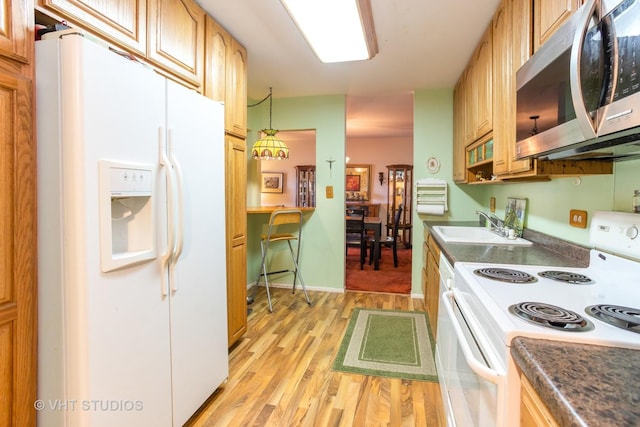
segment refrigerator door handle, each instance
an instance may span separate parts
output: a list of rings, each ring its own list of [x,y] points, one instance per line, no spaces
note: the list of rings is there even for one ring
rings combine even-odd
[[[177,216],[174,223],[175,227],[175,235],[176,237],[174,254],[170,265],[169,266],[171,291],[175,293],[178,289],[178,281],[176,275],[176,268],[177,262],[182,253],[184,245],[184,236],[183,229],[184,225],[183,196],[183,175],[179,163],[175,157],[175,153],[173,147],[173,132],[170,128],[168,131],[168,156],[175,173],[175,199]]]
[[[164,138],[164,129],[160,126],[159,133],[159,154],[160,166],[164,168],[166,172],[167,188],[167,227],[168,231],[167,242],[167,249],[162,258],[162,274],[161,287],[163,296],[169,295],[169,286],[168,282],[170,274],[170,266],[175,256],[176,239],[175,236],[175,214],[174,214],[176,178],[171,164],[167,155],[167,149]]]

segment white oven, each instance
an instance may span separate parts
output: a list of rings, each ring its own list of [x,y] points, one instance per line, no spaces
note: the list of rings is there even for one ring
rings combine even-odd
[[[593,249],[590,253],[590,265],[586,268],[569,268],[553,266],[491,264],[459,262],[455,264],[455,286],[441,297],[436,348],[439,379],[449,426],[511,426],[519,424],[520,382],[517,369],[510,355],[511,340],[517,336],[640,349],[640,287],[636,284],[640,273],[640,215],[595,212],[591,221],[590,238],[592,246],[608,250]]]

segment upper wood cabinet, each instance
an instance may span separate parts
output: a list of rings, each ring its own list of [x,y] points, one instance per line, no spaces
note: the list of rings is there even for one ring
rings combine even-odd
[[[34,13],[26,6],[31,3],[24,1],[0,0],[0,56],[6,57],[21,62],[26,63],[31,62],[32,54],[31,50],[32,42],[32,37],[30,28],[32,27],[30,17]]]
[[[474,81],[477,103],[475,122],[475,131],[476,139],[485,135],[492,130],[493,124],[492,91],[492,78],[493,74],[492,67],[492,59],[493,55],[492,48],[492,29],[490,25],[485,32],[475,53],[474,58]]]
[[[533,0],[534,10],[533,46],[535,52],[582,4],[583,0]]]
[[[217,101],[226,102],[226,87],[227,83],[226,72],[227,64],[231,49],[231,36],[218,24],[208,15],[205,20],[205,54],[204,77],[204,95]]]
[[[509,147],[515,142],[511,134],[511,127],[515,131],[515,120],[512,114],[512,105],[515,98],[515,85],[513,81],[515,77],[512,71],[512,48],[511,31],[512,1],[504,0],[498,7],[494,15],[492,23],[493,33],[493,111],[496,117],[493,130],[494,143],[493,162],[493,173],[497,175],[506,173],[508,169],[508,162],[510,151]]]
[[[464,73],[458,81],[454,89],[453,117],[454,121],[453,136],[453,180],[458,183],[462,183],[466,182],[466,162],[465,157],[466,153],[465,146],[465,106]]]
[[[156,0],[148,2],[148,47],[147,58],[182,78],[197,88],[202,87],[204,72],[203,68],[205,48],[204,44],[205,26],[205,12],[193,0]]]
[[[233,38],[218,24],[212,19],[207,17],[205,43],[206,47],[204,93],[207,97],[225,102],[225,128],[226,132],[241,138],[246,138],[247,130],[247,53],[245,48]]]
[[[231,50],[227,65],[226,82],[225,130],[230,133],[240,137],[245,138],[247,134],[247,50],[239,43],[233,39],[231,41]]]
[[[142,0],[38,0],[37,4],[43,8],[64,17],[72,25],[79,24],[113,41],[117,44],[141,56],[146,56],[147,46],[147,0]]]
[[[469,145],[492,130],[493,115],[492,108],[492,29],[490,25],[485,32],[474,52],[471,59],[464,72],[465,87],[465,128],[465,144]]]

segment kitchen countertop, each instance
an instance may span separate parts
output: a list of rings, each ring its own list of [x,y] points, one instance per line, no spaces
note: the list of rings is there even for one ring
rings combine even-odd
[[[517,365],[529,380],[556,420],[562,426],[640,426],[640,350],[636,350],[520,337],[516,337],[511,343],[511,353]],[[525,229],[522,237],[533,242],[533,246],[509,246],[445,243],[435,234],[431,234],[451,264],[458,262],[470,262],[577,267],[588,267],[591,249],[531,230]],[[478,221],[424,221],[425,229],[430,232],[432,226],[445,225],[478,226]]]
[[[512,341],[511,353],[518,366],[529,380],[558,423],[562,426],[640,426],[640,350],[636,350],[517,337]]]
[[[589,248],[588,248],[531,230],[525,228],[522,237],[533,242],[532,246],[489,245],[473,244],[446,243],[439,239],[438,234],[432,233],[432,237],[436,240],[445,256],[452,266],[456,262],[470,262],[530,265],[563,266],[568,267],[587,267],[589,262]],[[424,221],[423,226],[431,232],[431,227],[439,225],[472,226],[478,226],[478,221]]]

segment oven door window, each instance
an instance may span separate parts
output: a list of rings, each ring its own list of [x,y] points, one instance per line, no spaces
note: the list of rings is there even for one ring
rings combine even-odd
[[[468,362],[463,346],[469,348],[473,358],[488,368],[493,369],[474,337],[464,316],[454,299],[445,295],[442,300],[448,315],[442,318],[442,329],[438,324],[438,347],[440,367],[440,379],[448,419],[458,426],[497,426],[501,421],[498,385],[480,376]],[[455,331],[454,322],[460,326],[459,333]]]

